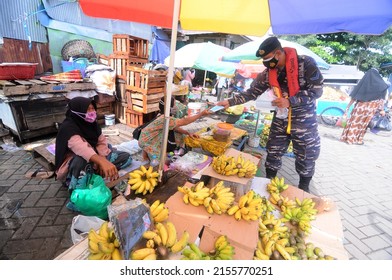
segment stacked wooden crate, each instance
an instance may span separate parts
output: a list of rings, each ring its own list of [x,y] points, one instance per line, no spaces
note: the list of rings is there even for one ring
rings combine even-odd
[[[148,70],[138,67],[132,66],[127,66],[126,71],[126,86],[127,112],[127,124],[132,127],[136,127],[144,123],[145,119],[148,119],[151,114],[159,110],[159,100],[165,95],[166,89],[166,79],[167,73],[166,71]]]
[[[127,115],[128,103],[125,85],[127,77],[126,72],[127,66],[134,66],[143,67],[148,61],[148,40],[136,37],[126,34],[113,34],[113,53],[108,56],[102,56],[100,61],[115,70],[117,79],[116,80],[117,101],[115,103],[115,107],[114,109],[117,120],[125,124],[127,123]]]

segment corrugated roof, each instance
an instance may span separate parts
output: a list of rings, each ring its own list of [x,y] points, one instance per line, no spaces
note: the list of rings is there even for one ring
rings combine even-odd
[[[40,0],[0,0],[0,34],[2,37],[22,40],[29,40],[30,35],[31,41],[47,43],[46,29],[39,24],[36,13],[41,2]]]

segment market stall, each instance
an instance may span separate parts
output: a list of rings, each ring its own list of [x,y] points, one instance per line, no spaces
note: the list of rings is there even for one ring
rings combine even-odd
[[[128,183],[130,194],[126,196],[119,196],[108,209],[110,222],[107,229],[95,228],[96,235],[111,236],[102,241],[91,232],[81,241],[62,254],[56,259],[94,259],[98,258],[113,259],[123,258],[128,259],[243,259],[349,259],[342,242],[343,234],[339,213],[335,204],[326,198],[317,197],[284,183],[284,178],[268,179],[254,176],[260,159],[231,148],[222,155],[213,157],[211,163],[192,176],[176,173],[163,184],[159,184],[155,179],[159,175],[148,165],[131,171],[128,178],[123,181]],[[102,245],[95,246],[100,243],[109,244],[107,248]]]

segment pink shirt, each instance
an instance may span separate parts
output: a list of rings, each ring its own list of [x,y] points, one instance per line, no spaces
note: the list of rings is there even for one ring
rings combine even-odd
[[[68,147],[71,151],[66,154],[65,159],[63,163],[57,171],[57,180],[65,180],[68,170],[69,161],[73,158],[74,155],[79,155],[88,162],[93,155],[97,154],[95,151],[87,141],[79,135],[73,135],[68,141]],[[106,137],[102,134],[98,137],[98,142],[96,148],[99,155],[106,157],[110,152],[107,141]]]

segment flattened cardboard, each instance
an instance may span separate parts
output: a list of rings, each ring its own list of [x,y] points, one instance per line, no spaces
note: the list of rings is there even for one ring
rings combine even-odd
[[[190,204],[185,204],[182,199],[184,193],[177,192],[167,200],[165,204],[169,211],[169,216],[168,220],[172,222],[175,226],[179,236],[185,230],[189,231],[190,237],[190,242],[194,242],[197,238],[203,227],[208,221],[212,217],[206,210],[204,206],[196,207]]]
[[[324,252],[324,253],[332,256],[338,259],[345,260],[349,259],[348,255],[343,245],[343,229],[338,209],[335,204],[331,201],[329,206],[330,206],[328,211],[319,212],[317,215],[315,220],[311,222],[312,228],[312,233],[306,238],[306,242],[312,242],[316,246],[320,247]],[[301,200],[305,198],[321,199],[296,187],[289,185],[288,189],[287,189],[280,194],[293,200],[296,197]],[[267,192],[266,187],[270,180],[266,178],[254,177],[251,188],[253,189],[262,196],[269,197],[269,193]],[[279,212],[273,214],[280,216]]]
[[[167,200],[166,205],[169,210],[169,221],[173,222],[179,234],[185,230],[189,231],[190,237],[189,242],[195,242],[202,230],[203,230],[200,242],[200,248],[205,252],[212,250],[214,246],[214,242],[219,235],[226,235],[234,248],[236,252],[234,259],[252,259],[257,244],[258,236],[258,221],[243,221],[245,220],[236,221],[233,216],[225,214],[220,215],[216,214],[209,214],[203,205],[197,207],[189,204],[187,206],[182,199],[183,193],[177,192]],[[188,181],[184,186],[192,186]]]

